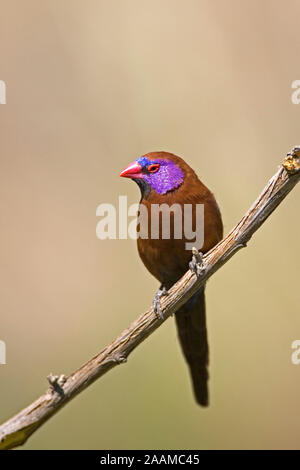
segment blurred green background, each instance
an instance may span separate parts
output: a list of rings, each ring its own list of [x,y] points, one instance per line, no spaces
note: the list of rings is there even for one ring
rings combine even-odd
[[[1,223],[0,303],[1,313],[0,338],[7,344],[7,365],[0,366],[0,417],[1,423],[33,400],[47,388],[46,376],[51,372],[68,374],[108,344],[150,304],[157,284],[139,261],[134,240],[101,241],[96,238],[96,207],[103,202],[117,203],[119,194],[128,194],[130,204],[139,200],[138,186],[117,176],[127,163],[148,151],[167,150],[182,156],[214,192],[222,210],[226,233],[248,208],[291,147],[299,143],[300,105],[291,104],[292,81],[300,79],[299,0],[151,0],[0,0],[0,78],[7,84],[7,105],[0,105],[1,159],[0,185]],[[172,318],[132,354],[127,364],[114,369],[68,405],[31,437],[24,449],[133,449],[300,448],[300,366],[291,365],[292,341],[300,338],[299,292],[299,188],[295,189],[244,249],[211,278],[207,288],[208,320],[211,356],[210,375],[211,407],[202,410],[195,404],[186,367],[179,348]]]

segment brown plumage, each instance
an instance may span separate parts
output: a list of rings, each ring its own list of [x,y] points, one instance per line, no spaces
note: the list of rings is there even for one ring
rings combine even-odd
[[[192,204],[193,225],[195,222],[195,212],[196,204],[204,204],[204,244],[200,251],[204,253],[211,249],[222,237],[223,229],[220,211],[213,195],[205,185],[200,181],[195,173],[182,158],[169,153],[163,152],[152,152],[137,160],[142,168],[138,174],[126,174],[126,168],[121,175],[131,177],[139,184],[142,194],[140,203],[148,208],[148,227],[150,235],[151,209],[151,204],[166,204],[171,207],[174,203],[182,206],[183,215],[183,204]],[[207,367],[208,363],[208,347],[206,322],[204,287],[200,292],[196,294],[182,307],[176,313],[175,317],[180,341],[183,352],[190,369],[196,401],[203,406],[208,406],[208,391],[207,387],[208,375]],[[172,230],[174,217],[171,212],[171,234],[170,239],[162,239],[160,230],[158,239],[149,239],[138,238],[137,243],[139,255],[145,266],[160,283],[168,289],[187,271],[191,257],[191,251],[186,250],[185,243],[192,240],[186,240],[184,236],[179,239],[174,239],[174,230]],[[170,170],[176,165],[185,176],[178,187],[177,178],[175,187],[165,192],[158,193],[154,188],[161,187],[152,183],[150,171],[155,164],[163,165],[170,163]],[[154,178],[159,179],[159,172]]]

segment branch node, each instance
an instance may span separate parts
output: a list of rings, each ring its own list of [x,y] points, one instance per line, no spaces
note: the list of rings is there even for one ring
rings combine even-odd
[[[127,357],[123,356],[125,355],[119,354],[114,354],[112,357],[113,362],[117,363],[118,364],[122,364],[127,362]]]
[[[247,241],[243,240],[238,240],[237,247],[238,248],[243,248],[247,247]]]
[[[287,155],[287,156],[283,162],[282,165],[284,167],[288,174],[295,174],[299,172],[300,170],[300,146],[295,146]]]
[[[53,393],[55,392],[62,396],[64,395],[63,385],[64,385],[67,379],[67,377],[63,374],[60,375],[60,376],[50,373],[47,377],[47,379],[50,385],[51,391]]]

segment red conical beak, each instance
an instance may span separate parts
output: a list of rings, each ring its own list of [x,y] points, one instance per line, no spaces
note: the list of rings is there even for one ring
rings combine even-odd
[[[136,161],[126,167],[120,174],[121,177],[134,178],[142,178],[142,174],[141,172],[142,170],[142,166]]]

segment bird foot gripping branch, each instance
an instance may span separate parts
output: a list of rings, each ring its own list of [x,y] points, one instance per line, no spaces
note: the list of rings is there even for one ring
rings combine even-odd
[[[189,263],[189,267],[192,272],[198,277],[205,272],[205,267],[203,261],[203,256],[204,256],[202,252],[198,251],[196,247],[192,247],[192,259]],[[160,303],[161,297],[169,295],[167,289],[162,285],[157,292],[154,298],[153,303],[153,307],[154,311],[158,317],[162,320],[164,320],[164,318]]]
[[[160,301],[161,297],[169,295],[168,294],[168,292],[166,288],[167,287],[161,286],[158,291],[157,291],[153,301],[153,308],[156,315],[162,320],[164,320],[164,316],[161,308]]]
[[[205,271],[205,268],[203,262],[203,253],[198,251],[197,248],[193,247],[192,250],[192,260],[189,264],[189,267],[192,272],[198,277]]]

